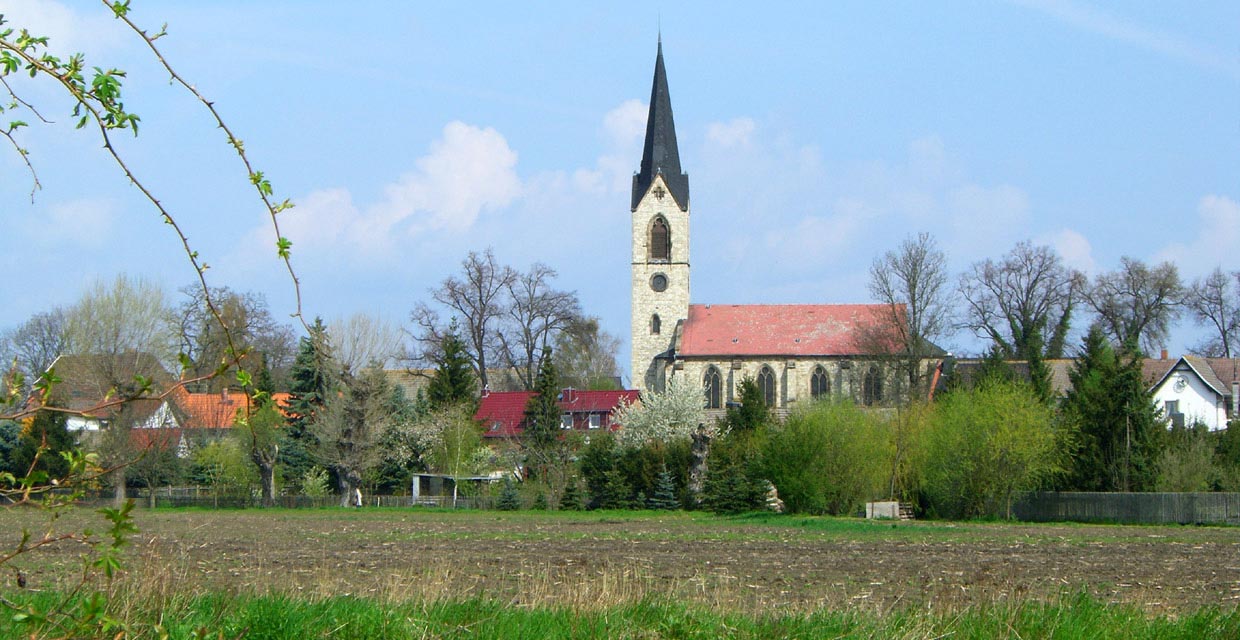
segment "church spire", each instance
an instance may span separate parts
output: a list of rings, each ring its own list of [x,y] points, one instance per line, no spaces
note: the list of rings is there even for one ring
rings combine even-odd
[[[639,173],[634,175],[632,198],[632,208],[635,209],[657,175],[662,174],[671,194],[681,209],[687,211],[689,204],[689,189],[688,176],[681,170],[671,104],[663,58],[660,32],[643,153]]]

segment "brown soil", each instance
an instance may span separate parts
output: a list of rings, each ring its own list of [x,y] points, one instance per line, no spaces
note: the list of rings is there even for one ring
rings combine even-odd
[[[453,513],[385,509],[381,510],[231,511],[139,511],[129,562],[130,580],[182,594],[202,590],[295,592],[315,596],[354,594],[396,599],[489,596],[523,604],[609,605],[657,592],[709,606],[750,611],[858,607],[869,609],[953,607],[1015,599],[1057,600],[1084,591],[1110,602],[1134,604],[1151,611],[1176,611],[1211,605],[1233,608],[1240,599],[1240,529],[1226,528],[907,523],[785,519],[758,521],[680,514],[662,516]],[[32,589],[66,577],[83,547],[62,544],[17,560]],[[38,521],[38,511],[0,512],[0,531],[15,532]],[[95,514],[78,511],[57,524],[58,530],[104,525]]]

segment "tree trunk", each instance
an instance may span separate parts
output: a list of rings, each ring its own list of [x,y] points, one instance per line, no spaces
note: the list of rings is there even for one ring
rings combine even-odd
[[[111,472],[114,491],[114,501],[117,507],[124,505],[127,497],[126,490],[125,467],[120,467]]]
[[[261,487],[261,503],[263,507],[274,507],[274,476],[275,464],[278,458],[278,446],[273,443],[270,447],[252,452],[252,459],[259,471]]]
[[[691,463],[687,487],[690,496],[694,504],[700,505],[703,500],[704,485],[707,473],[707,462],[710,446],[710,436],[706,433],[705,424],[699,424],[696,431],[691,435],[692,440],[691,451]]]

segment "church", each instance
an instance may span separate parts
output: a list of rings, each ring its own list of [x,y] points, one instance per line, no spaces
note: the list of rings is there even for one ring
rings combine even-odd
[[[661,391],[671,379],[683,376],[703,385],[707,410],[720,410],[738,399],[740,382],[749,377],[757,383],[769,406],[783,413],[799,403],[819,398],[849,398],[868,406],[892,406],[907,392],[891,356],[875,353],[872,328],[881,326],[889,307],[875,304],[692,304],[690,293],[690,178],[681,168],[668,83],[660,40],[657,53],[641,165],[633,177],[631,212],[632,259],[631,266],[631,370],[633,386],[642,391]]]

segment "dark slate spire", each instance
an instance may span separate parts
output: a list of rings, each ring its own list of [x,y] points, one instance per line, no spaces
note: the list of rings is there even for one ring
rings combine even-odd
[[[682,210],[689,210],[689,187],[688,176],[681,170],[669,91],[663,59],[660,37],[650,101],[644,148],[640,171],[633,178],[632,208],[635,209],[657,175],[662,174],[673,197]]]

